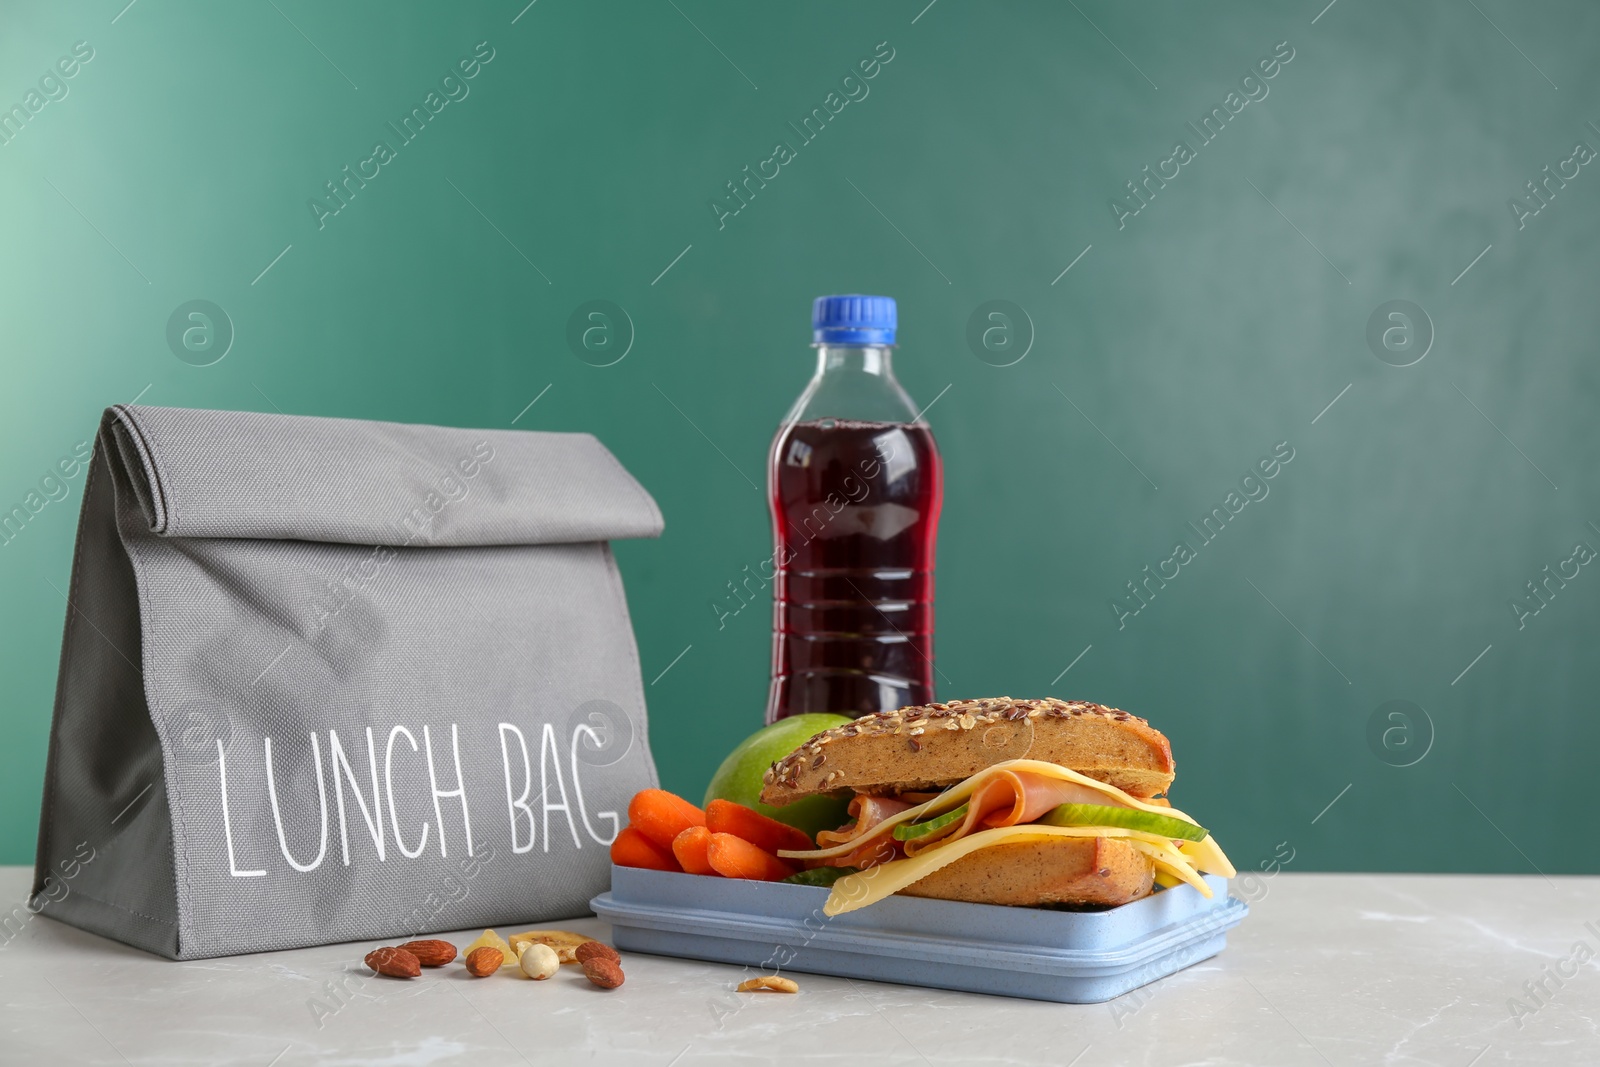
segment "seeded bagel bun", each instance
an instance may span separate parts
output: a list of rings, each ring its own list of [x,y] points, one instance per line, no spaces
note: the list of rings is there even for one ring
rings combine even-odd
[[[1070,906],[1115,906],[1145,897],[1152,891],[1154,863],[1124,840],[1113,838],[1057,838],[1052,840],[1001,844],[973,852],[899,891],[903,895],[1011,906],[1065,905]]]
[[[958,782],[1001,760],[1025,758],[1058,764],[1121,789],[1135,797],[1150,798],[1166,791],[1176,776],[1168,739],[1141,718],[1093,703],[1054,699],[1020,700],[1004,697],[909,707],[868,715],[816,735],[766,771],[761,801],[778,807],[811,795],[845,789],[882,795],[942,788]]]

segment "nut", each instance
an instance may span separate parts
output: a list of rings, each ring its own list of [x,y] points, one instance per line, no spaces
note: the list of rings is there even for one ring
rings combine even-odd
[[[409,952],[416,957],[422,967],[440,967],[456,959],[457,949],[452,943],[439,939],[425,939],[407,942],[399,946],[399,949]]]
[[[790,979],[780,976],[772,975],[750,979],[743,982],[737,987],[737,992],[757,992],[766,991],[782,993],[797,993],[799,988],[797,983]]]
[[[564,964],[576,962],[574,954],[577,947],[591,939],[586,935],[564,930],[530,930],[510,936],[508,959],[514,962],[524,943],[541,943],[547,945],[556,951],[560,960]]]
[[[542,981],[556,974],[561,965],[557,951],[549,946],[541,943],[526,943],[521,946],[518,962],[521,970],[528,978]]]
[[[613,948],[596,940],[590,940],[581,945],[575,950],[575,960],[581,964],[592,958],[602,958],[620,963],[620,956]]]
[[[470,955],[476,948],[491,947],[501,951],[502,967],[514,967],[516,962],[516,950],[493,929],[487,929],[462,950],[463,956]]]
[[[484,946],[473,950],[466,957],[464,963],[466,970],[474,977],[487,977],[495,973],[500,968],[505,956],[498,948]]]
[[[624,983],[624,977],[620,964],[616,961],[600,957],[592,957],[582,963],[583,972],[591,982],[604,989],[613,989]]]
[[[364,962],[379,975],[395,978],[412,978],[420,975],[420,964],[416,956],[403,948],[391,947],[380,947],[366,955]]]

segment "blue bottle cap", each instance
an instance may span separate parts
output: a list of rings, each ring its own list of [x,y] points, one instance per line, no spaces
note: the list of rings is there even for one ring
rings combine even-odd
[[[814,343],[856,345],[894,345],[897,326],[897,307],[894,298],[868,295],[834,295],[815,298],[813,305],[812,322]]]

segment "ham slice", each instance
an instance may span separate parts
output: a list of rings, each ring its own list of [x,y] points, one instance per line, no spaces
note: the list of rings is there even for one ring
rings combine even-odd
[[[871,800],[876,805],[866,816],[840,829],[819,835],[820,848],[803,851],[780,850],[779,856],[814,866],[845,862],[850,854],[883,837],[892,841],[891,833],[905,824],[922,824],[959,811],[961,822],[915,837],[903,847],[886,841],[884,848],[896,848],[912,857],[935,845],[994,829],[1003,829],[1037,820],[1060,803],[1083,803],[1172,815],[1190,823],[1194,821],[1163,799],[1141,799],[1057,764],[1019,758],[995,764],[919,804],[905,806],[908,799],[920,799],[923,794],[906,794],[893,798],[859,797],[858,805]],[[1198,845],[1208,849],[1209,870],[1221,871],[1227,860],[1209,837]],[[1195,855],[1192,841],[1179,846],[1184,855]]]
[[[815,836],[819,848],[828,848],[845,844],[862,837],[883,821],[913,806],[911,802],[899,799],[858,794],[852,798],[848,809],[855,821],[837,830],[820,832]],[[826,860],[811,862],[811,866],[847,866],[862,869],[900,858],[903,850],[901,843],[886,835],[880,835],[852,852]]]
[[[1115,801],[1104,793],[1080,784],[1028,771],[1006,771],[995,774],[983,783],[968,800],[968,810],[964,819],[945,828],[905,843],[905,853],[914,857],[929,848],[954,841],[983,829],[1011,826],[1035,821],[1060,804],[1077,803],[1117,806]]]

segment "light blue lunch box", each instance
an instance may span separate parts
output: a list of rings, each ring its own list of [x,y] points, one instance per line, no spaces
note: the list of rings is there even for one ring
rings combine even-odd
[[[1068,1003],[1104,1002],[1217,954],[1225,945],[1227,931],[1244,919],[1249,906],[1227,894],[1227,879],[1204,876],[1215,895],[1209,900],[1187,885],[1159,890],[1145,899],[1100,912],[1011,907],[896,896],[832,919],[823,915],[826,888],[673,873],[612,866],[612,889],[590,901],[595,913],[612,925],[618,949],[750,966],[769,971],[796,971]]]

